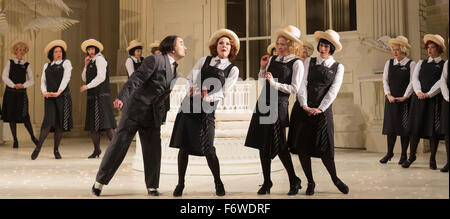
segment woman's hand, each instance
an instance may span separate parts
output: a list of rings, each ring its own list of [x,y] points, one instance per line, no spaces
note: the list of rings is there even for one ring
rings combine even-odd
[[[85,61],[85,68],[87,68],[88,64],[89,66],[90,60],[90,56],[87,56],[84,61]]]
[[[396,101],[401,103],[406,101],[408,99],[405,97],[399,97],[401,98],[396,98]]]
[[[396,98],[395,98],[390,94],[385,95],[387,96],[388,100],[390,103],[394,103],[396,100]]]
[[[24,88],[23,84],[19,84],[21,83],[17,84],[13,87],[18,90],[20,89],[24,89]]]
[[[322,110],[317,108],[313,108],[312,111],[313,109],[313,115],[316,116],[321,114],[324,112]]]
[[[426,98],[424,93],[423,92],[419,92],[418,94],[417,92],[418,99],[421,100],[422,100]]]
[[[262,57],[260,63],[260,70],[265,70],[269,62],[270,56],[268,55],[266,55]]]
[[[112,103],[114,104],[114,108],[121,110],[123,106],[123,102],[121,100],[117,99]]]
[[[80,93],[82,93],[89,89],[87,85],[83,85],[80,89]]]
[[[270,83],[270,85],[274,86],[275,85],[275,81],[272,74],[270,73],[272,72],[267,72],[265,76],[266,80]]]
[[[203,86],[201,94],[202,98],[205,102],[211,102],[211,99],[209,95],[208,96],[208,92],[205,86],[204,88]]]
[[[304,107],[303,105],[303,109],[307,112],[308,116],[312,116],[314,113],[313,109],[312,109],[305,105]]]
[[[195,86],[197,85],[194,85],[190,87],[189,92],[189,96],[191,97],[201,94],[198,90],[199,89]]]

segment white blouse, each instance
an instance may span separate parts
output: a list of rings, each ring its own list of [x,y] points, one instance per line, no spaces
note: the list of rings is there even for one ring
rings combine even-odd
[[[423,60],[420,60],[417,64],[414,71],[413,76],[413,87],[416,94],[422,92],[421,84],[419,78],[419,76]],[[432,87],[428,93],[427,93],[430,97],[431,98],[435,96],[441,92],[440,86],[440,82],[438,80]],[[442,61],[442,57],[434,58],[429,57],[427,61],[428,64],[434,60],[436,64]]]
[[[341,64],[339,64],[337,72],[334,80],[328,92],[323,99],[319,107],[318,108],[324,112],[326,111],[335,100],[338,94],[340,89],[343,82],[345,67]],[[307,89],[309,69],[310,62],[311,58],[305,59],[305,73],[298,94],[298,99],[301,106],[308,106],[307,101],[308,93]],[[324,62],[324,66],[329,68],[336,62],[332,56],[325,60],[319,56],[317,58],[316,65],[320,65]]]
[[[71,76],[72,66],[70,60],[65,59],[64,64],[63,63],[64,73],[63,78],[61,82],[60,86],[58,90],[60,90],[64,91],[66,88],[70,80]],[[48,92],[47,91],[47,87],[45,70],[47,69],[48,64],[47,62],[44,66],[41,79],[41,89],[42,93]],[[64,60],[61,60],[57,61],[53,61],[51,64],[51,66],[55,64],[62,64],[60,63]]]
[[[14,88],[15,85],[13,81],[9,78],[10,68],[10,61],[7,61],[2,74],[2,78],[6,85],[11,88]],[[30,64],[27,69],[27,72],[28,80],[23,84],[24,88],[27,88],[33,85],[34,84],[34,80],[33,73],[31,69]],[[16,58],[13,59],[13,60],[15,64],[19,64],[24,65],[26,62],[23,60],[19,60]]]
[[[303,62],[299,59],[293,63],[293,72],[292,77],[291,84],[284,84],[277,82],[275,84],[275,88],[280,91],[287,94],[297,94],[299,86],[304,75],[304,68]],[[277,57],[275,61],[280,62],[287,63],[298,57],[297,56],[292,54],[284,57],[280,56]],[[270,66],[271,61],[273,57],[274,56],[270,57],[268,65],[267,64],[266,69],[260,70],[259,75],[258,73],[259,78],[265,78],[265,74],[266,74]]]
[[[97,62],[95,63],[97,68],[97,76],[88,84],[87,85],[88,89],[90,89],[94,88],[98,86],[106,80],[106,76],[107,66],[108,64],[106,60],[101,53],[98,53],[95,57],[90,60]],[[86,69],[85,67],[82,73],[82,78],[83,82],[86,82]]]
[[[389,94],[391,93],[389,85],[389,69],[390,61],[389,59],[386,63],[383,74],[383,84],[385,95]],[[409,98],[413,93],[414,92],[413,87],[412,78],[416,64],[413,60],[410,65],[410,82],[405,92],[403,97]],[[410,60],[409,58],[405,57],[404,59],[399,62],[397,59],[394,59],[393,65],[396,65],[400,63],[401,66],[405,66]]]
[[[141,62],[141,60],[136,58],[137,57],[132,56],[127,59],[125,64],[127,72],[130,78],[133,73],[134,73],[136,69],[134,69],[134,62],[139,63]]]
[[[441,90],[443,96],[446,101],[449,102],[449,89],[447,85],[448,71],[448,60],[447,60],[444,65],[442,74],[440,82]]]
[[[225,84],[220,90],[220,91],[215,93],[210,96],[211,102],[218,101],[222,100],[230,91],[237,81],[239,76],[239,71],[238,67],[234,66],[231,70],[228,77],[225,80]],[[201,70],[206,60],[207,56],[200,58],[193,68],[190,73],[187,77],[188,82],[192,85],[196,85],[200,89],[199,85],[195,84],[198,80],[198,78],[201,74]],[[219,57],[213,57],[210,63],[210,66],[216,66],[216,62],[220,62],[217,67],[222,70],[225,70],[231,63],[228,58],[224,59],[220,59]]]

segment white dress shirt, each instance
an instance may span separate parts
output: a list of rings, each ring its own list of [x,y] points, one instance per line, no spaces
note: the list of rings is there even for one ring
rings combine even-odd
[[[63,63],[64,73],[63,78],[61,82],[60,86],[58,90],[64,91],[66,88],[70,80],[71,76],[72,66],[70,60],[65,59],[64,64]],[[41,89],[42,93],[48,92],[47,91],[47,87],[45,70],[47,69],[48,64],[47,62],[44,66],[42,75],[41,80]],[[61,60],[57,61],[53,61],[51,64],[51,66],[55,64],[62,64],[60,63],[64,60]]]
[[[341,64],[339,64],[337,72],[334,80],[328,92],[323,99],[319,107],[318,108],[324,112],[328,109],[335,100],[339,92],[341,86],[343,82],[345,67]],[[308,93],[307,89],[308,81],[309,67],[311,58],[308,58],[305,62],[305,73],[298,94],[298,99],[301,106],[308,106],[307,102],[308,100]],[[317,57],[316,65],[321,65],[325,61],[324,66],[329,68],[336,62],[331,55],[326,61],[321,56]]]
[[[292,77],[291,84],[284,84],[277,82],[275,82],[275,88],[280,91],[287,94],[297,94],[301,81],[304,76],[304,71],[305,69],[303,63],[299,58],[298,60],[294,62],[293,67],[293,72]],[[277,57],[275,61],[280,62],[287,63],[298,57],[297,56],[292,54],[284,57],[280,56]],[[270,66],[273,57],[274,56],[270,57],[268,65],[267,64],[266,69],[260,70],[259,74],[259,78],[265,78],[265,74],[266,74]]]
[[[90,89],[94,88],[98,86],[106,80],[106,76],[107,66],[108,64],[106,60],[101,53],[98,53],[95,57],[90,60],[90,61],[95,62],[97,69],[97,74],[95,78],[88,84],[87,85],[88,89]],[[85,67],[82,73],[82,79],[85,83],[86,81],[86,69]]]
[[[390,61],[389,59],[386,63],[383,74],[383,84],[385,95],[389,94],[391,93],[389,83],[389,69]],[[403,97],[409,98],[413,93],[414,92],[413,87],[412,79],[414,71],[416,64],[413,60],[410,64],[410,82],[405,92]],[[397,59],[394,59],[393,65],[395,66],[396,65],[400,63],[401,66],[405,66],[410,60],[409,58],[405,57],[404,59],[399,62]]]
[[[10,70],[10,61],[6,62],[2,75],[2,78],[6,85],[11,88],[14,88],[15,85],[13,81],[9,78]],[[33,85],[34,84],[34,80],[33,73],[30,66],[28,64],[27,71],[28,80],[23,84],[24,88],[27,88]],[[15,64],[19,64],[24,65],[26,62],[23,60],[19,60],[16,58],[13,59],[13,60]]]
[[[443,96],[446,101],[449,102],[449,89],[447,84],[448,72],[448,60],[447,60],[444,65],[444,66],[440,82],[441,90]]]
[[[420,60],[417,64],[414,71],[413,76],[413,87],[416,94],[417,94],[423,91],[422,90],[421,84],[419,79],[419,75],[421,70],[421,65],[422,67],[423,60]],[[441,92],[440,87],[440,81],[437,81],[432,87],[428,93],[427,93],[429,96],[431,98],[435,96]],[[440,57],[434,58],[429,57],[427,61],[427,63],[431,63],[434,59],[435,63],[438,63],[442,61],[442,58]]]
[[[225,80],[225,84],[220,90],[220,91],[215,93],[210,96],[212,102],[221,100],[230,92],[232,88],[236,83],[238,79],[239,75],[239,71],[238,67],[234,66],[231,70],[228,77]],[[196,85],[198,89],[202,90],[197,83],[198,78],[201,74],[201,70],[206,60],[207,56],[200,58],[198,62],[194,66],[190,73],[187,77],[188,82],[192,85]],[[217,60],[220,62],[217,67],[218,69],[225,70],[231,63],[228,58],[224,59],[221,59],[217,56],[213,58],[210,63],[210,66],[216,66]]]
[[[130,78],[131,76],[136,70],[135,68],[134,70],[134,63],[140,63],[141,61],[141,60],[136,58],[135,56],[132,56],[127,59],[125,64],[127,72]]]

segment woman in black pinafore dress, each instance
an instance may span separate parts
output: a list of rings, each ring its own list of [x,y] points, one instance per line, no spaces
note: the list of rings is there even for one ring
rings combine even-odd
[[[215,110],[218,104],[232,88],[237,81],[239,74],[239,69],[231,63],[238,53],[240,47],[239,39],[233,31],[225,29],[222,29],[213,34],[210,40],[210,47],[211,55],[200,59],[194,67],[187,79],[192,83],[189,94],[183,101],[180,112],[177,115],[170,143],[170,147],[179,148],[178,161],[178,173],[179,181],[173,193],[175,197],[182,196],[189,155],[200,156],[205,156],[214,178],[217,196],[225,196],[225,189],[220,177],[220,168],[214,145],[215,127]]]
[[[144,59],[144,57],[142,57],[142,53],[143,43],[142,43],[138,41],[135,40],[131,41],[129,47],[127,48],[127,52],[128,52],[130,57],[127,59],[125,64],[128,75],[128,78],[139,68],[142,63]]]
[[[70,91],[68,84],[70,80],[72,67],[71,62],[66,59],[66,52],[67,46],[65,42],[61,40],[55,40],[48,44],[45,50],[45,52],[51,62],[44,65],[44,68],[41,81],[41,88],[43,95],[45,98],[45,112],[38,144],[31,156],[31,160],[35,160],[38,156],[42,146],[49,132],[54,132],[54,153],[55,159],[61,159],[61,156],[59,152],[59,146],[64,131],[69,131],[73,128],[72,111],[72,103]]]
[[[23,123],[28,131],[34,144],[38,145],[38,140],[35,138],[29,114],[28,103],[27,88],[34,84],[33,72],[31,70],[30,63],[24,61],[23,58],[29,49],[27,44],[22,41],[17,41],[12,44],[11,48],[12,52],[17,57],[14,59],[9,61],[5,66],[3,73],[2,78],[6,85],[6,87],[3,99],[2,109],[0,114],[3,121],[9,123],[14,142],[13,148],[19,148],[16,128],[17,130],[17,123]],[[26,79],[28,74],[28,80]]]
[[[440,83],[441,83],[441,90],[443,97],[442,107],[441,118],[441,133],[445,135],[445,141],[447,156],[447,163],[444,168],[441,169],[441,172],[445,172],[445,173],[449,172],[449,140],[449,132],[450,134],[449,127],[449,93],[450,81],[448,75],[448,59],[444,65],[444,67]]]
[[[435,159],[439,142],[439,140],[443,140],[444,136],[441,132],[441,126],[440,122],[441,118],[442,95],[440,91],[440,81],[445,61],[441,58],[441,54],[445,51],[445,42],[441,36],[428,34],[424,38],[425,47],[428,52],[429,58],[418,62],[415,68],[413,76],[413,85],[415,93],[412,97],[409,115],[409,123],[411,135],[410,148],[410,157],[402,165],[402,167],[407,168],[416,160],[416,153],[420,138],[429,139],[431,152],[429,164],[430,169],[437,170],[437,165]]]

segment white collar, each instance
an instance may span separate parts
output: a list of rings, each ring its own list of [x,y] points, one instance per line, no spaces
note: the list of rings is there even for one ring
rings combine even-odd
[[[398,60],[394,58],[394,65],[397,65],[399,62],[401,66],[405,66],[410,60],[410,59],[406,57],[400,61],[398,61]]]
[[[169,55],[167,55],[169,59],[170,64],[173,65],[173,63],[176,61]]]
[[[23,60],[17,60],[19,59],[15,58],[13,60],[15,64],[23,64],[26,62],[22,59]]]
[[[324,63],[325,61],[324,65],[328,67],[335,63],[334,57],[333,56],[329,56],[329,58],[325,60],[326,59],[324,59],[320,56],[317,57],[316,65],[321,65],[323,61]]]
[[[429,56],[428,61],[427,63],[431,63],[434,59],[435,63],[438,63],[442,61],[442,59],[443,58],[439,57],[433,59],[431,56],[430,58]]]
[[[295,54],[289,54],[291,55],[283,56],[279,55],[276,59],[276,61],[281,61],[279,60],[283,59],[283,62],[287,62],[297,57],[296,56]]]
[[[60,60],[58,61],[53,61],[52,60],[51,65],[58,64],[58,65],[62,63],[63,61],[64,60]]]
[[[96,61],[96,60],[99,56],[103,56],[100,52],[97,54],[92,58],[91,57],[91,61]]]
[[[227,58],[221,59],[217,56],[211,59],[213,60],[210,61],[215,62],[217,61],[215,60],[220,60],[220,64],[225,64],[223,63],[227,64],[230,63],[229,59]]]
[[[141,62],[141,60],[136,58],[135,56],[131,56],[132,60],[135,62]]]

